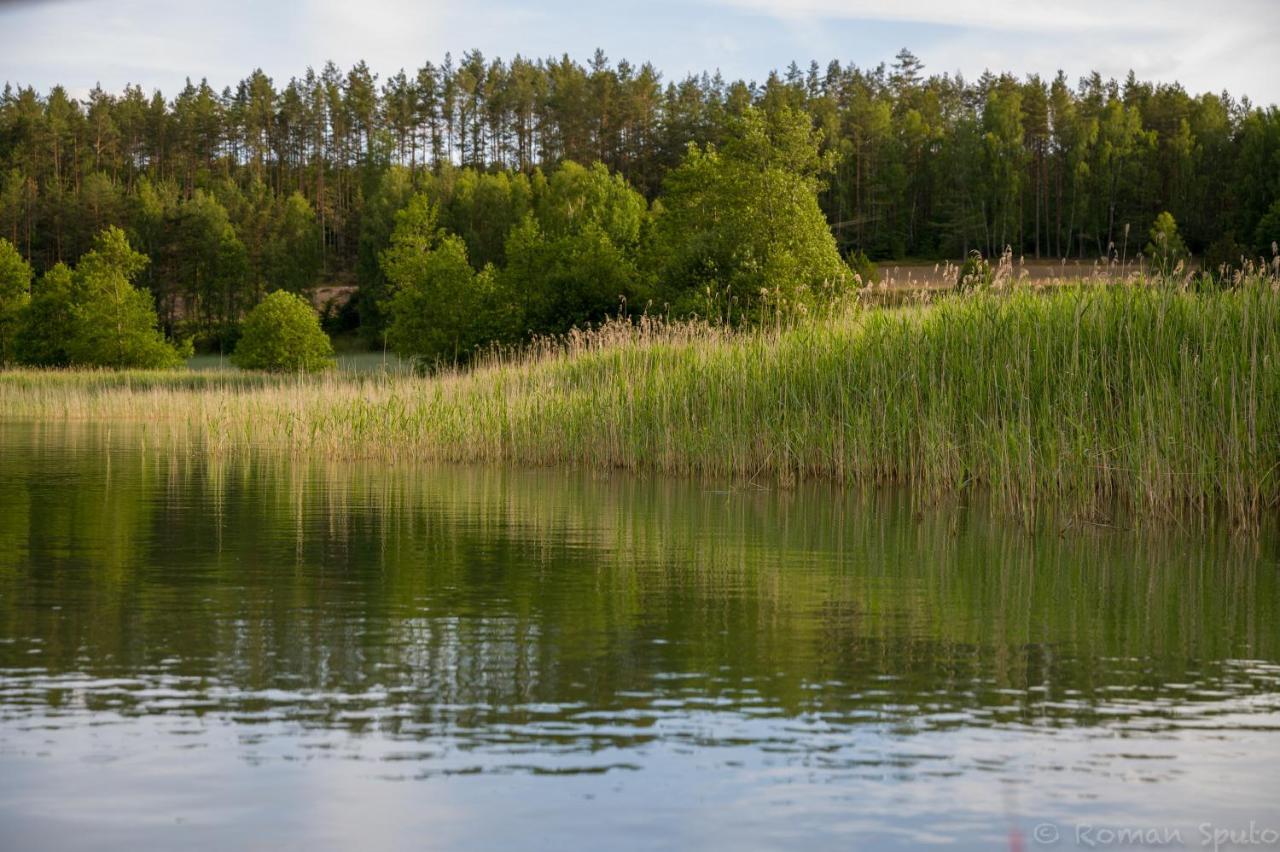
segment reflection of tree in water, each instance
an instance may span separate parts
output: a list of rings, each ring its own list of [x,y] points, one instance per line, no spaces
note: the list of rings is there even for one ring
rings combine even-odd
[[[525,741],[574,743],[752,737],[751,719],[819,718],[827,725],[887,724],[904,731],[999,722],[1067,724],[1167,718],[1175,701],[1188,716],[1240,710],[1246,694],[1275,709],[1277,668],[1238,660],[1280,660],[1274,621],[1280,599],[1273,545],[1221,536],[1023,529],[988,520],[981,510],[947,507],[919,511],[893,496],[854,496],[816,486],[782,493],[570,472],[227,460],[137,448],[138,438],[86,429],[5,427],[0,467],[0,654],[4,715],[108,708],[131,713],[212,713],[417,738],[465,731],[477,747]]]

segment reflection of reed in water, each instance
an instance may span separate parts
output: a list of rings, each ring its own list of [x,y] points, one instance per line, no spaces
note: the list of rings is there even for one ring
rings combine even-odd
[[[225,457],[137,448],[136,436],[77,426],[6,428],[10,451],[0,463],[6,506],[0,517],[0,623],[9,637],[42,637],[36,656],[22,641],[0,647],[6,670],[39,662],[38,679],[11,681],[2,705],[80,700],[126,712],[223,712],[355,730],[375,725],[406,736],[493,724],[527,725],[510,736],[538,738],[555,720],[613,726],[628,718],[618,736],[642,736],[657,719],[688,712],[783,716],[818,713],[831,724],[889,723],[907,731],[971,724],[1152,724],[1178,707],[1184,719],[1242,708],[1242,697],[1275,695],[1276,668],[1237,660],[1280,659],[1274,621],[1280,597],[1270,539],[1241,540],[1215,534],[1158,536],[1109,530],[1031,531],[1002,522],[977,506],[912,507],[896,493],[853,494],[814,485],[779,491],[560,471],[288,460],[278,456]],[[57,684],[76,675],[131,678],[133,685],[105,691]],[[157,687],[178,695],[156,700]]]

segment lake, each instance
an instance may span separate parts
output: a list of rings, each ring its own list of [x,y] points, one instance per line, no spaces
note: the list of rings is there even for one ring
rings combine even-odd
[[[223,458],[157,441],[144,427],[0,423],[0,849],[855,849],[936,845],[950,849],[1112,848],[1146,845],[1156,831],[1172,846],[1280,845],[1280,549],[1274,534],[1044,520],[1032,528],[974,505],[916,505],[903,493],[852,494],[824,485],[721,484],[571,471],[316,462],[282,457]]]

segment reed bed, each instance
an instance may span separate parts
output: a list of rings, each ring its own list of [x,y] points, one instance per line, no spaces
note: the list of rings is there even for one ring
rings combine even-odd
[[[1227,290],[1200,293],[1141,284],[981,292],[901,307],[854,307],[840,315],[743,333],[689,324],[621,323],[484,359],[474,367],[423,377],[400,373],[289,378],[238,373],[88,372],[19,371],[0,374],[0,410],[8,417],[139,423],[147,440],[190,443],[216,453],[285,452],[341,459],[500,461],[537,465],[570,464],[788,483],[819,476],[850,484],[906,483],[922,498],[979,488],[1010,510],[1029,517],[1047,501],[1101,517],[1124,511],[1182,519],[1224,514],[1241,526],[1255,525],[1280,505],[1280,294],[1272,281],[1261,278]]]

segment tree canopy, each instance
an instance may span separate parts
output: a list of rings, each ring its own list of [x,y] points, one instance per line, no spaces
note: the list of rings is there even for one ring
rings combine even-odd
[[[151,294],[134,286],[133,282],[148,263],[148,258],[132,249],[124,232],[117,227],[108,227],[97,236],[92,249],[78,261],[73,277],[70,334],[65,345],[69,363],[89,366],[155,368],[176,366],[183,360],[180,351],[166,340],[159,329]]]
[[[804,115],[784,107],[769,113],[749,107],[731,128],[724,146],[691,146],[684,161],[667,177],[656,222],[655,268],[673,303],[692,309],[702,298],[708,300],[708,309],[732,318],[741,311],[748,316],[810,302],[824,292],[847,287],[853,275],[842,259],[816,199],[830,160],[819,153],[819,138]]]
[[[30,298],[31,267],[10,242],[0,237],[0,366],[14,360],[16,353],[16,339],[21,315]]]
[[[69,346],[75,331],[75,316],[73,312],[73,272],[67,265],[60,263],[47,270],[37,281],[30,300],[20,316],[15,346],[18,361],[27,365],[41,367],[62,367],[70,364]]]

